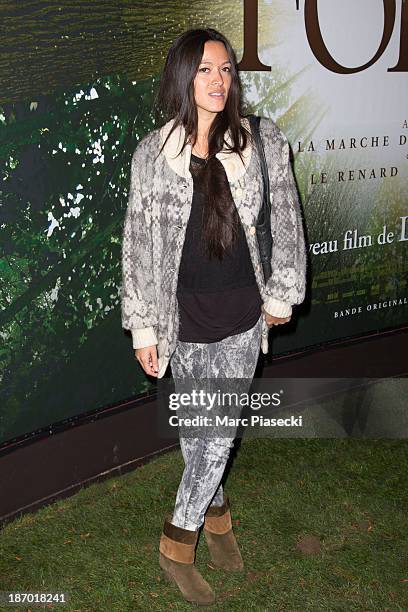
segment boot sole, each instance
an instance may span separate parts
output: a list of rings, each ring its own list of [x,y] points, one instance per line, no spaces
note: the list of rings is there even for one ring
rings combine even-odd
[[[218,569],[221,569],[227,572],[236,573],[237,573],[241,572],[245,570],[245,566],[243,565],[239,567],[233,567],[235,568],[228,567],[215,563],[214,560],[211,559],[211,564]]]

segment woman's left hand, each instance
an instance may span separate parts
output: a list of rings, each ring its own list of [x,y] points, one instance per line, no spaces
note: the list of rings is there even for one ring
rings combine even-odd
[[[266,324],[267,322],[268,327],[272,327],[274,325],[278,325],[286,323],[290,321],[292,317],[276,317],[266,312],[263,305],[262,305],[261,309],[265,316]]]

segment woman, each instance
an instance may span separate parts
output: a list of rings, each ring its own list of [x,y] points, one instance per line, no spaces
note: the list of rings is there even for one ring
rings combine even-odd
[[[291,318],[292,306],[304,300],[306,257],[300,209],[290,164],[288,141],[271,119],[261,118],[260,127],[268,167],[271,191],[273,248],[271,277],[265,286],[260,261],[255,226],[262,199],[262,177],[258,154],[242,109],[241,90],[235,54],[226,38],[213,29],[194,29],[183,33],[170,48],[162,75],[157,106],[167,122],[143,138],[133,154],[129,200],[124,229],[122,261],[122,322],[125,329],[131,330],[136,357],[147,375],[162,378],[169,364],[176,383],[189,377],[195,380],[222,378],[252,379],[261,348],[267,354],[269,326],[287,323]],[[205,604],[216,600],[213,591],[194,565],[194,553],[200,528],[204,523],[204,532],[214,564],[227,570],[242,570],[243,563],[232,528],[228,501],[220,484],[234,437],[208,437],[180,439],[185,465],[171,521],[166,518],[161,538],[159,560],[166,576],[175,583],[188,601]]]

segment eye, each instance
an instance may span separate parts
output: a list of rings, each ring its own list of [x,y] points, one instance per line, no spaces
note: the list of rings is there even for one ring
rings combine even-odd
[[[210,71],[210,68],[205,66],[198,69],[200,70],[197,71],[205,73],[205,71]],[[231,67],[227,66],[225,66],[222,70],[230,73],[231,71]]]

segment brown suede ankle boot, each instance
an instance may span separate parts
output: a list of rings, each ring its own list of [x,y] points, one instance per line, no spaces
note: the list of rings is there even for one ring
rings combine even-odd
[[[234,534],[232,528],[232,524],[228,498],[226,498],[222,506],[210,506],[207,510],[205,517],[204,528],[204,533],[210,553],[211,558],[214,565],[228,571],[233,571],[242,570],[244,566],[241,554]]]
[[[194,564],[196,546],[199,532],[195,531],[186,530],[172,524],[169,519],[166,519],[164,525],[160,541],[159,551],[159,563],[167,579],[178,587],[185,599],[190,602],[200,605],[209,605],[215,603],[215,596],[210,586],[201,575]]]

